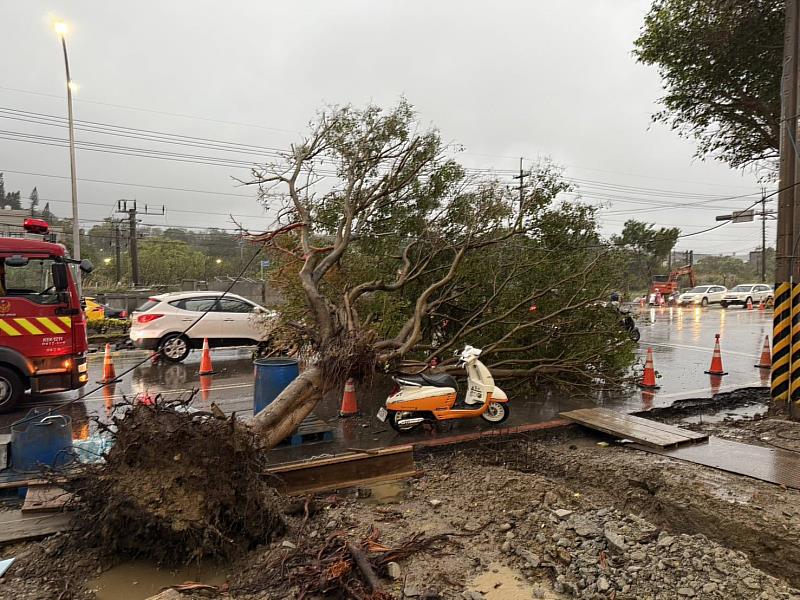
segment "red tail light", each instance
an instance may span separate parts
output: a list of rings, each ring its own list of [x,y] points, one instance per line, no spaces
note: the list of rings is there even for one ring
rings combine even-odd
[[[124,310],[122,310],[119,315],[120,319],[124,319],[128,318],[128,311]]]
[[[162,317],[164,314],[144,314],[137,317],[137,323],[141,324],[145,324],[152,321]]]

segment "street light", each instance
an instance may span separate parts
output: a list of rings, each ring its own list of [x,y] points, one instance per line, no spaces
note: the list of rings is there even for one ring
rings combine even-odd
[[[73,229],[73,258],[80,259],[80,232],[78,211],[77,186],[74,129],[72,99],[72,91],[77,88],[71,78],[70,73],[66,41],[66,35],[69,30],[68,24],[59,20],[53,23],[53,27],[61,41],[63,52],[65,68],[67,92],[68,120],[71,185]]]

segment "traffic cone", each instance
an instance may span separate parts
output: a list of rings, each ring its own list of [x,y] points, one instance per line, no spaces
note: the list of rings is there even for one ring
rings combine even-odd
[[[204,338],[202,350],[201,362],[200,364],[199,375],[210,375],[214,373],[211,360],[208,339]]]
[[[759,303],[758,310],[761,311],[765,311],[766,309],[766,304],[764,300],[762,299]]]
[[[656,383],[656,376],[653,363],[653,357],[652,348],[648,348],[646,358],[642,379],[638,384],[639,387],[649,389],[659,389],[659,387]]]
[[[202,401],[206,404],[209,400],[213,377],[209,375],[200,375],[200,388]]]
[[[723,368],[720,347],[720,334],[715,334],[715,345],[709,370],[705,371],[706,374],[721,376],[727,375]]]
[[[104,360],[103,365],[103,374],[102,379],[98,381],[98,383],[107,384],[120,381],[116,375],[111,354],[111,346],[109,342],[105,346]]]
[[[352,378],[348,378],[345,384],[341,407],[339,414],[340,417],[350,417],[358,414],[357,400],[355,390],[354,382]]]
[[[746,305],[747,310],[751,311],[753,310],[753,306],[752,301],[749,297],[747,300],[747,307]]]
[[[771,354],[770,347],[769,338],[768,334],[765,338],[759,363],[753,366],[758,368],[765,369],[770,369],[772,364],[771,361]]]

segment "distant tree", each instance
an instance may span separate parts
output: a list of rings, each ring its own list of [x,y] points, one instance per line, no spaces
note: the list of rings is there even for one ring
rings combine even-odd
[[[6,194],[5,190],[4,175],[1,171],[0,173],[0,202],[5,199],[5,194]]]
[[[719,284],[731,287],[740,283],[751,283],[758,280],[756,268],[751,264],[733,256],[708,256],[700,259],[694,264],[694,268],[698,284]]]
[[[46,202],[43,209],[41,214],[42,218],[52,224],[56,219],[55,215],[51,211],[49,204],[49,202]]]
[[[39,196],[38,191],[36,187],[34,187],[30,194],[29,199],[29,203],[31,215],[34,216],[36,215],[36,210],[39,204]]]
[[[709,156],[726,162],[735,168],[761,161],[769,161],[778,157],[781,104],[780,98],[785,0],[655,0],[646,16],[640,37],[635,41],[634,54],[641,63],[658,67],[666,93],[660,100],[665,108],[654,115],[654,120],[667,124],[684,136],[695,138],[699,144],[697,152],[699,157]]]
[[[18,191],[14,192],[7,192],[5,198],[3,202],[3,206],[14,210],[18,210],[22,209],[21,198],[21,193]]]
[[[201,253],[189,247],[188,243],[163,238],[149,238],[141,242],[139,246],[139,264],[142,283],[146,285],[169,284],[177,283],[186,278],[191,279],[200,279],[204,277],[207,258]]]
[[[660,274],[664,264],[677,241],[680,230],[676,228],[663,228],[656,229],[654,225],[634,220],[627,220],[624,225],[622,233],[617,236],[612,236],[612,243],[622,247],[622,251],[626,258],[626,268],[622,280],[623,286],[628,290],[640,290],[648,288],[654,274]]]

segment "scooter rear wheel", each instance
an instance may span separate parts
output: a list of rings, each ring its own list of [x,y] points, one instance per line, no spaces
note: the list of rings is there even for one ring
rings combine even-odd
[[[480,415],[486,421],[492,424],[499,424],[505,421],[509,417],[510,413],[507,403],[491,402],[485,412]]]
[[[408,411],[390,411],[387,420],[392,428],[401,433],[408,432],[417,427],[420,423],[409,425],[403,425],[398,422],[404,419],[413,418],[415,413]]]

